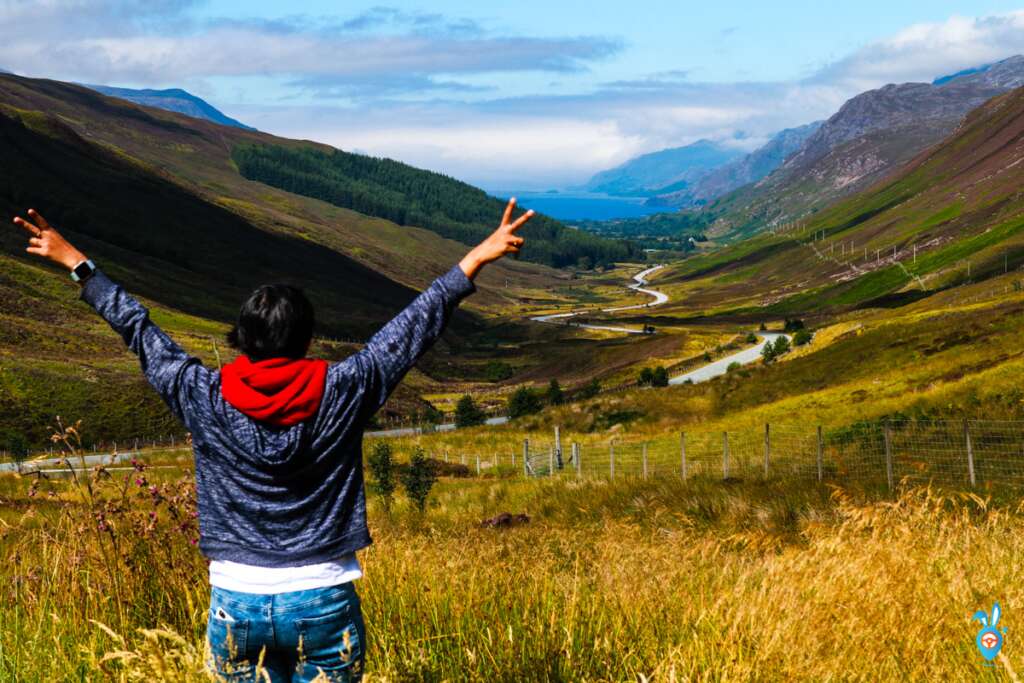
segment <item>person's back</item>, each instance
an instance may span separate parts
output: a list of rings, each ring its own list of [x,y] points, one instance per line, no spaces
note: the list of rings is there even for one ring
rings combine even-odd
[[[232,680],[358,680],[363,672],[365,632],[358,596],[352,582],[363,574],[354,553],[372,542],[367,525],[361,449],[364,427],[413,364],[439,337],[459,302],[475,290],[472,279],[484,264],[519,250],[524,240],[513,233],[533,215],[531,211],[511,223],[512,200],[497,231],[433,284],[354,355],[337,364],[305,358],[314,331],[313,309],[300,290],[282,284],[261,287],[244,303],[228,341],[241,352],[237,360],[218,371],[209,370],[175,344],[149,318],[147,310],[70,245],[34,211],[28,211],[34,222],[14,220],[31,233],[29,251],[66,266],[82,287],[81,297],[98,311],[136,354],[149,381],[192,435],[200,522],[200,549],[210,560],[211,601],[207,631],[212,672]]]

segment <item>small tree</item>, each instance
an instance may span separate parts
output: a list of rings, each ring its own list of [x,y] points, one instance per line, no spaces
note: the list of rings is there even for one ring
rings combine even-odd
[[[421,514],[425,512],[429,494],[437,478],[433,463],[428,459],[422,447],[417,446],[413,452],[409,466],[402,476],[402,483],[407,495]]]
[[[553,378],[549,384],[546,397],[549,405],[560,405],[564,403],[564,394],[557,379]]]
[[[649,367],[643,367],[639,374],[639,384],[642,386],[647,386],[652,385],[653,381],[653,370]]]
[[[807,344],[812,340],[813,336],[807,329],[800,329],[794,335],[793,342],[795,346],[803,346]]]
[[[394,492],[396,488],[391,446],[383,441],[379,441],[374,444],[368,459],[368,465],[373,478],[372,490],[381,496],[381,502],[386,512],[390,513],[392,505]]]
[[[457,403],[455,413],[455,424],[457,428],[461,428],[481,425],[485,423],[486,419],[485,413],[479,408],[470,395],[466,394],[461,397]]]
[[[761,354],[763,360],[765,364],[771,363],[775,358],[776,355],[773,343],[771,341],[767,341],[764,345],[762,349]]]
[[[492,382],[499,382],[510,377],[514,374],[514,368],[507,363],[500,361],[490,361],[485,367],[484,371],[487,379]]]
[[[600,392],[601,387],[599,382],[595,377],[582,387],[579,392],[579,397],[583,399],[588,399],[596,397]]]
[[[774,343],[774,353],[776,357],[780,356],[788,352],[791,348],[790,343],[788,338],[784,336],[779,336]]]
[[[511,395],[508,401],[508,414],[510,419],[515,419],[519,417],[539,412],[542,408],[542,404],[537,392],[526,386],[521,386]]]
[[[421,415],[421,422],[427,425],[436,425],[441,424],[444,420],[444,414],[432,404],[428,402]]]
[[[669,383],[669,378],[667,369],[663,366],[657,366],[653,371],[651,385],[657,387],[666,387]]]
[[[751,344],[756,344],[758,340],[757,334],[750,332],[746,337],[746,343]]]
[[[759,327],[759,331],[763,332],[767,330],[767,327],[765,322],[761,322]]]
[[[712,360],[712,356],[710,351],[706,350],[704,353],[704,358],[705,362],[711,362]]]

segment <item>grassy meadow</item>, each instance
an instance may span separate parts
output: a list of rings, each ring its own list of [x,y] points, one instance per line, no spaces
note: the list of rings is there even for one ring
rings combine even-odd
[[[423,517],[401,499],[389,515],[371,495],[370,515],[375,544],[360,554],[366,576],[358,582],[369,631],[368,681],[1016,680],[1015,671],[1024,669],[1024,652],[1014,645],[1016,614],[1024,603],[1018,558],[1024,549],[1024,511],[1015,497],[997,492],[984,498],[929,488],[903,488],[892,497],[878,491],[780,482],[620,478],[615,481],[563,477],[535,480],[507,476],[441,480]],[[0,478],[0,552],[6,558],[0,605],[0,680],[29,680],[201,681],[206,601],[205,563],[196,549],[195,505],[188,471],[141,468],[78,480]],[[997,599],[1003,606],[1009,641],[998,668],[985,668],[974,647],[970,614]],[[481,520],[503,511],[529,513],[531,522],[509,529],[480,528]]]

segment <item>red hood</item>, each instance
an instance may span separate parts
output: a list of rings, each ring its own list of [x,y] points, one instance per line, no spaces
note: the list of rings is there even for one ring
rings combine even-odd
[[[322,401],[328,364],[325,360],[276,358],[253,362],[243,355],[221,369],[221,392],[225,400],[242,413],[256,420],[278,426],[292,426],[315,415]]]

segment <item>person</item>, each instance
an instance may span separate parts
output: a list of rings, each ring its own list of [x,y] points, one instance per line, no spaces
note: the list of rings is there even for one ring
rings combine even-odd
[[[355,553],[372,542],[367,525],[361,444],[366,424],[421,355],[438,339],[460,301],[476,290],[473,280],[484,265],[521,250],[525,239],[515,233],[534,215],[531,210],[512,221],[515,201],[510,200],[499,227],[381,329],[357,353],[336,364],[307,357],[314,330],[314,309],[300,289],[282,284],[261,285],[244,303],[227,339],[240,353],[235,361],[214,372],[189,355],[151,321],[147,309],[116,284],[34,210],[13,221],[29,233],[27,252],[67,267],[81,287],[80,298],[92,306],[137,355],[146,378],[192,435],[200,530],[200,551],[208,558],[211,595],[207,627],[207,666],[217,677],[234,680],[309,681],[359,681],[363,674],[366,632],[354,580],[363,575]]]

